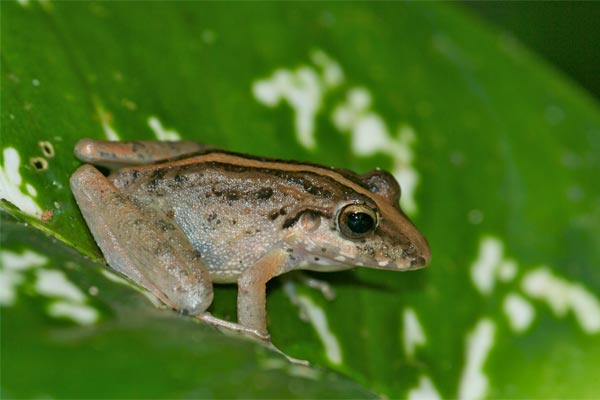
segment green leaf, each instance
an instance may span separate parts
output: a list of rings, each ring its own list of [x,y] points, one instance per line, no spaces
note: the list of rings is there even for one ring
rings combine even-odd
[[[111,398],[134,398],[187,397],[202,398],[247,396],[258,397],[276,396],[290,398],[331,397],[362,397],[371,398],[375,395],[348,379],[319,368],[295,365],[250,341],[225,335],[205,325],[163,309],[153,308],[142,295],[117,281],[118,277],[105,274],[102,267],[85,259],[71,249],[5,217],[2,231],[3,283],[16,286],[19,290],[10,307],[2,311],[3,397]]]
[[[217,3],[45,2],[2,3],[2,73],[0,173],[3,203],[1,264],[3,395],[12,397],[372,397],[376,392],[386,397],[597,397],[600,351],[600,190],[596,181],[600,170],[600,113],[595,102],[508,37],[496,33],[447,4],[417,3]],[[79,164],[71,150],[81,137],[132,139],[185,138],[247,153],[324,163],[364,172],[377,166],[392,170],[403,187],[402,206],[429,239],[434,257],[428,269],[403,274],[365,269],[314,277],[326,279],[336,291],[336,300],[329,302],[316,291],[294,283],[272,282],[268,296],[269,327],[274,343],[289,355],[311,361],[317,367],[297,368],[255,342],[222,333],[154,305],[132,287],[109,280],[96,263],[101,257],[69,192],[68,179]],[[235,287],[218,287],[212,312],[231,321],[235,315]]]

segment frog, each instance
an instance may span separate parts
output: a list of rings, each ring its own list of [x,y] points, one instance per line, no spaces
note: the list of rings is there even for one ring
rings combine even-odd
[[[432,258],[428,242],[400,208],[401,187],[391,174],[378,168],[361,175],[346,169],[309,163],[246,155],[195,142],[131,141],[127,142],[81,139],[75,146],[74,155],[84,163],[70,177],[70,187],[83,217],[110,268],[152,294],[169,308],[217,326],[251,334],[268,341],[266,302],[266,285],[272,278],[297,270],[332,272],[359,267],[398,271],[414,270],[426,266]],[[216,318],[208,310],[213,300],[213,284],[237,284],[237,322]]]

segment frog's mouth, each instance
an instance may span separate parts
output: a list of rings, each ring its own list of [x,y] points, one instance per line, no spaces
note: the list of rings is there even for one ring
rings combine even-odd
[[[310,252],[306,252],[305,262],[303,264],[302,269],[312,270],[322,272],[332,272],[361,267],[384,270],[405,271],[423,268],[427,264],[427,260],[423,257],[419,255],[411,257],[403,257],[400,261],[384,260],[380,260],[357,257],[346,257],[342,255],[321,255]]]
[[[404,259],[400,262],[392,261],[371,261],[370,265],[366,265],[371,268],[385,270],[390,270],[403,271],[420,269],[426,266],[427,262],[425,258],[421,256],[418,256]]]

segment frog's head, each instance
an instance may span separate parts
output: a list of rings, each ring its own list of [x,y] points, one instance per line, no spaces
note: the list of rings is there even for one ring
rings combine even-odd
[[[354,266],[362,266],[379,269],[402,270],[422,268],[430,261],[430,250],[426,240],[399,207],[400,187],[392,175],[384,171],[375,170],[357,177],[353,180],[362,185],[347,185],[354,188],[335,203],[328,213],[307,212],[300,216],[296,229],[302,230],[302,243],[297,243],[308,254],[304,259],[310,264],[318,264],[314,269],[325,270],[329,266],[331,270]]]

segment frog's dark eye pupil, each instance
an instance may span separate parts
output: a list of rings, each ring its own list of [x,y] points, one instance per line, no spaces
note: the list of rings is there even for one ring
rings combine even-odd
[[[374,226],[375,222],[372,217],[368,214],[363,212],[355,212],[347,215],[346,223],[349,229],[353,232],[357,234],[362,234],[367,232],[371,230]]]
[[[341,209],[338,215],[338,223],[339,231],[345,236],[349,238],[355,239],[364,237],[373,231],[377,225],[377,215],[376,211],[366,205],[358,204],[350,204]]]

